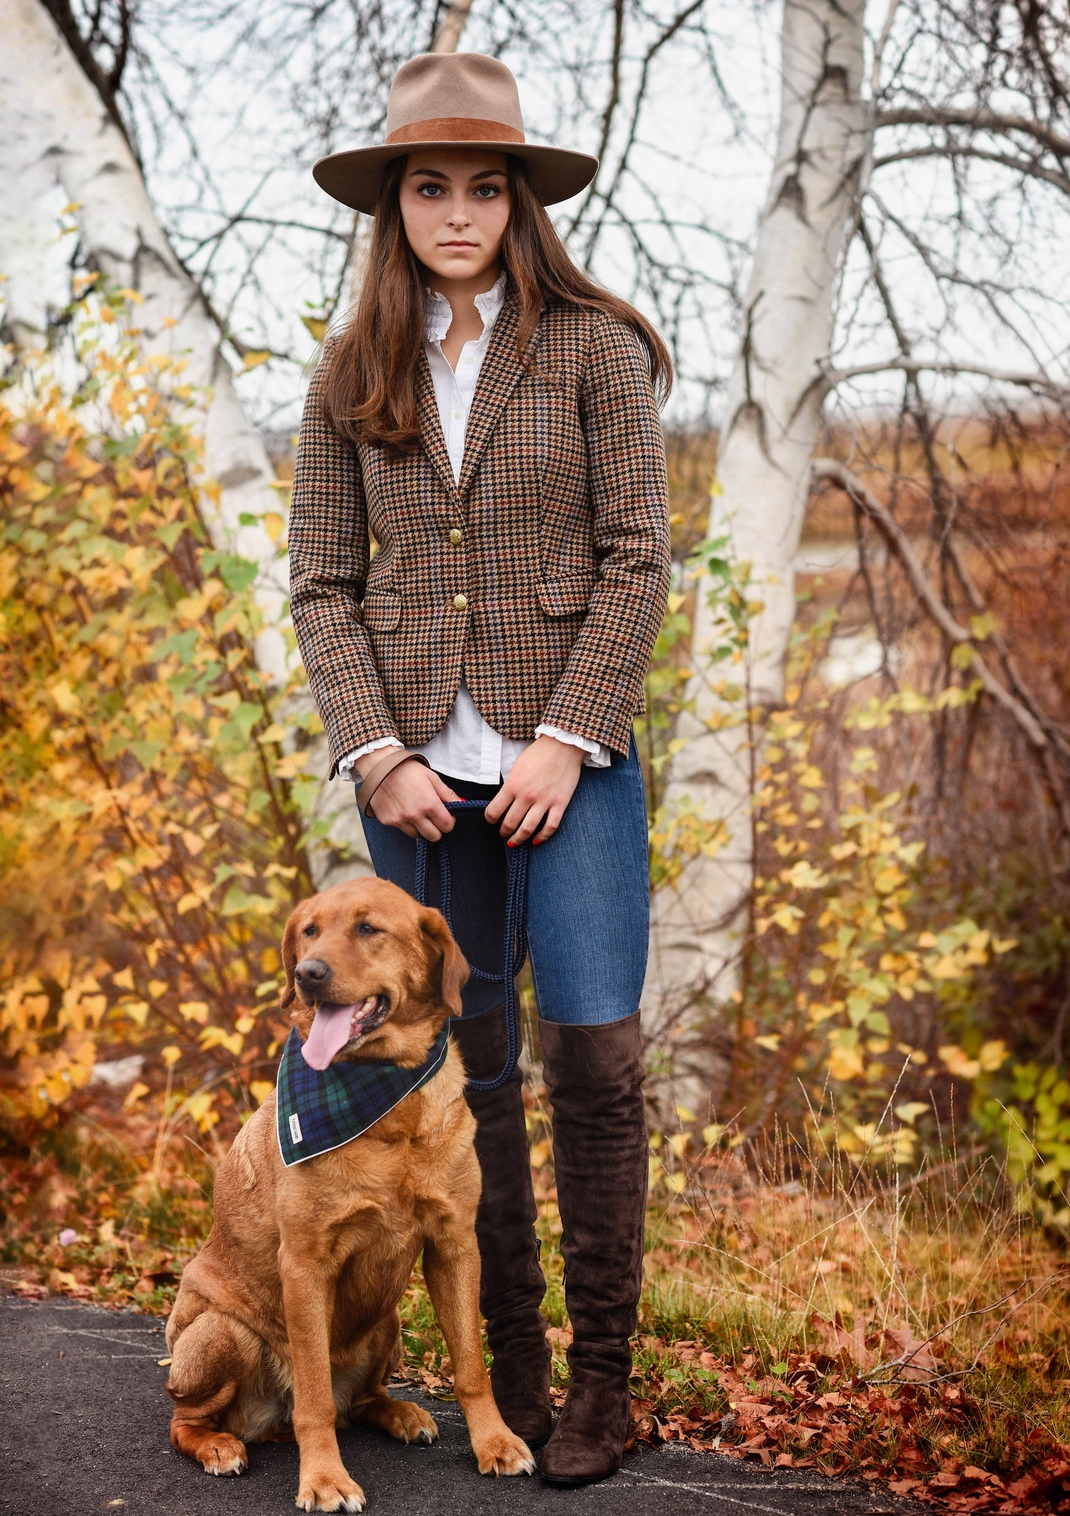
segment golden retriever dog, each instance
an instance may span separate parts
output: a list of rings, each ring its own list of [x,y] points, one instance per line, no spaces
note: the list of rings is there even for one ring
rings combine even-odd
[[[213,1227],[205,1245],[186,1268],[166,1332],[172,1363],[167,1388],[174,1401],[171,1443],[213,1474],[240,1474],[247,1465],[246,1443],[295,1436],[301,1453],[297,1506],[307,1511],[362,1511],[365,1497],[341,1461],[335,1426],[349,1422],[377,1428],[405,1442],[430,1442],[438,1436],[433,1418],[415,1403],[390,1397],[386,1384],[400,1360],[399,1302],[422,1251],[424,1276],[453,1363],[454,1382],[480,1472],[510,1475],[533,1472],[531,1451],[505,1424],[496,1408],[483,1359],[478,1311],[479,1261],[474,1226],[481,1181],[473,1144],[475,1124],[464,1098],[465,1071],[452,1045],[441,1068],[359,1137],[319,1156],[284,1167],[277,1138],[274,1094],[243,1127],[217,1173]],[[285,931],[283,955],[287,986],[283,999],[305,1043],[313,1032],[319,1064],[337,1059],[386,1060],[414,1069],[423,1064],[447,1017],[461,1013],[460,993],[469,970],[442,917],[387,881],[365,878],[326,890],[295,908]]]

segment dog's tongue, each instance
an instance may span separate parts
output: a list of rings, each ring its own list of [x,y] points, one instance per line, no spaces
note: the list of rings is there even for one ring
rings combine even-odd
[[[345,1045],[349,1039],[352,1013],[357,1008],[353,1005],[333,1006],[329,1009],[318,1008],[309,1034],[301,1049],[302,1055],[309,1066],[318,1071],[326,1069],[336,1055]]]

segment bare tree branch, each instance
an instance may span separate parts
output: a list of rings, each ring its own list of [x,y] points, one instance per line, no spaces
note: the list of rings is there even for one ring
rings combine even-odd
[[[1019,115],[1002,113],[983,108],[961,109],[935,107],[915,108],[900,107],[878,111],[875,122],[877,128],[901,125],[918,125],[940,127],[960,126],[999,134],[1020,133],[1032,137],[1061,159],[1070,157],[1070,138],[1055,131],[1040,121]]]
[[[1064,193],[1070,195],[1070,175],[1047,167],[1035,160],[998,153],[974,147],[939,143],[917,148],[907,149],[874,159],[873,171],[896,163],[934,157],[949,161],[960,158],[965,158],[995,163],[1031,177],[1050,183]]]
[[[1070,384],[1061,384],[1040,373],[1031,374],[998,369],[984,365],[961,362],[917,360],[909,356],[856,365],[841,369],[825,368],[824,373],[830,388],[859,377],[896,371],[912,375],[927,372],[949,375],[960,374],[984,377],[996,382],[1026,388],[1055,397],[1070,395]]]

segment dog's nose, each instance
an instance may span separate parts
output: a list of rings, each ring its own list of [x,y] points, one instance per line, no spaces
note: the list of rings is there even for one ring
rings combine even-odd
[[[302,961],[296,966],[295,977],[299,986],[304,992],[311,993],[321,991],[330,980],[332,971],[329,965],[322,960],[310,958]]]

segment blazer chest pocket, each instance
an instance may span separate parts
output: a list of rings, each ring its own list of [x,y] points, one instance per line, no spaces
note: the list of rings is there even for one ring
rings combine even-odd
[[[372,632],[389,632],[395,630],[399,624],[401,607],[401,597],[395,593],[380,591],[366,592],[362,605],[362,617],[365,627]]]
[[[596,583],[596,577],[593,573],[583,572],[564,576],[543,579],[537,582],[537,594],[542,611],[549,617],[561,617],[585,613],[588,609],[590,598]]]

